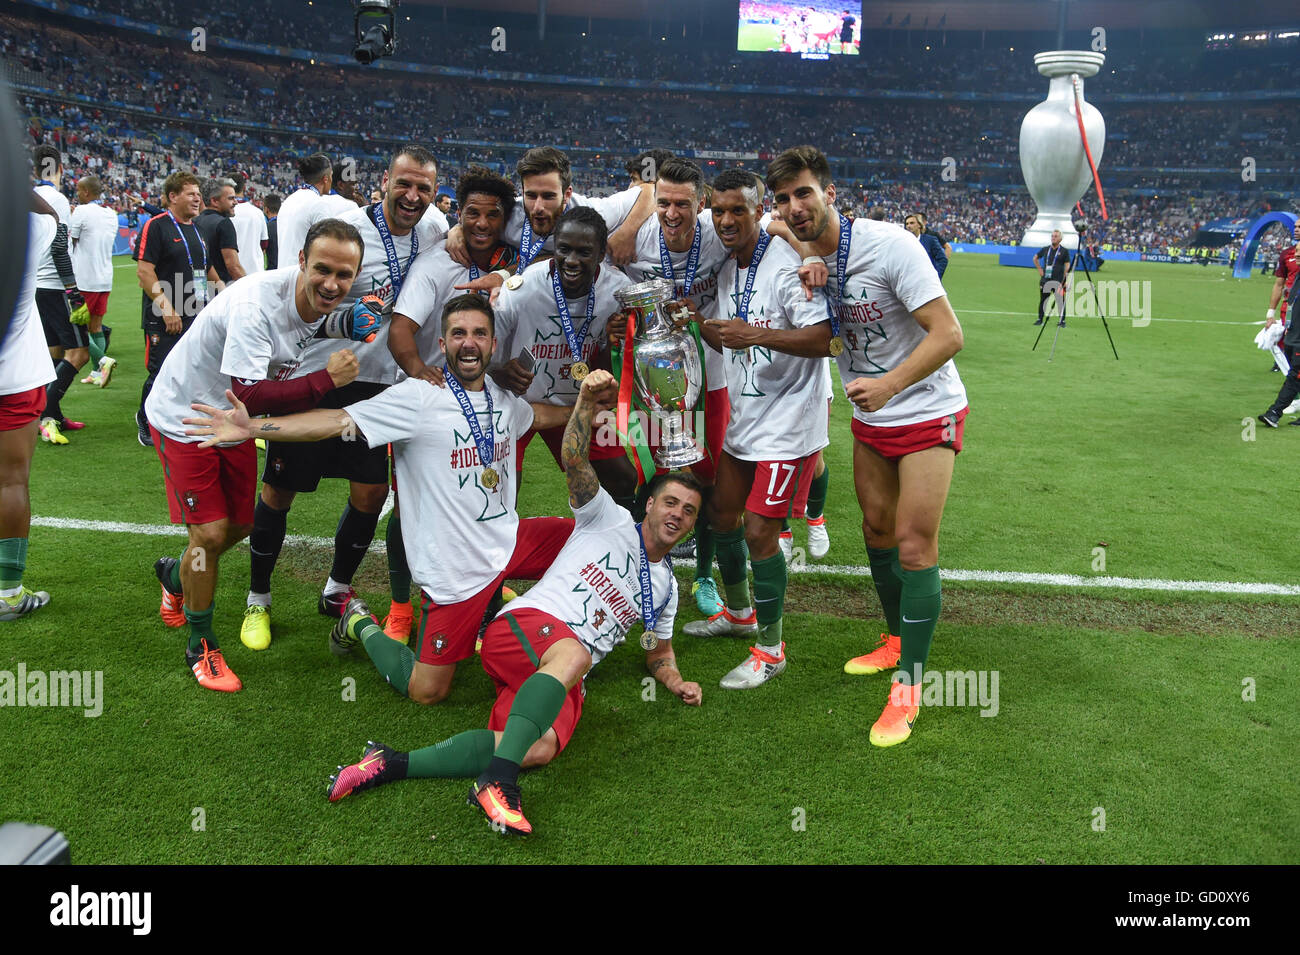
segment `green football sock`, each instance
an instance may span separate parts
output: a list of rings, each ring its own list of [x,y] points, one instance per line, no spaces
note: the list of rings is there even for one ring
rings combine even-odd
[[[784,597],[787,589],[788,575],[784,556],[779,549],[773,556],[752,562],[754,577],[754,594],[757,620],[760,630],[760,645],[770,647],[777,647],[781,644]]]
[[[903,568],[900,604],[902,619],[899,671],[904,674],[902,682],[913,684],[918,683],[929,652],[941,607],[941,584],[938,565],[912,572]]]
[[[20,587],[25,569],[28,544],[28,538],[8,538],[0,540],[0,589],[11,590]]]
[[[899,613],[899,604],[902,586],[901,567],[898,560],[898,548],[888,549],[866,548],[873,582],[881,603],[890,634],[901,636]]]
[[[493,755],[495,759],[504,760],[516,766],[521,765],[528,751],[551,726],[562,709],[567,692],[564,684],[549,674],[538,672],[529,677],[519,688],[509,714],[502,738]]]
[[[106,344],[105,337],[102,331],[100,332],[89,332],[89,343],[88,347],[93,370],[98,367],[100,361],[106,353]]]
[[[410,599],[411,578],[404,548],[399,512],[395,510],[388,521],[385,535],[388,570],[392,600],[399,603],[409,603]]]
[[[828,491],[830,475],[829,465],[826,465],[821,475],[813,478],[810,485],[808,501],[806,511],[806,517],[813,519],[820,518],[823,514]]]
[[[715,535],[711,527],[705,522],[697,523],[695,532],[696,550],[696,578],[711,577],[716,548]]]
[[[463,778],[476,777],[483,773],[492,759],[495,737],[491,730],[479,729],[461,733],[434,745],[410,752],[408,756],[406,778]]]
[[[202,651],[202,641],[206,640],[209,650],[219,649],[219,645],[212,629],[214,605],[203,611],[192,611],[187,604],[184,608],[184,614],[190,628],[188,644],[188,649],[195,654]]]
[[[743,609],[752,605],[748,579],[748,551],[744,536],[743,526],[730,531],[715,531],[714,536],[720,574],[724,585],[727,608],[735,610]]]
[[[368,617],[358,624],[354,624],[353,635],[360,639],[367,654],[378,671],[397,692],[408,697],[410,680],[415,660],[415,654],[408,646],[387,636],[381,627]]]

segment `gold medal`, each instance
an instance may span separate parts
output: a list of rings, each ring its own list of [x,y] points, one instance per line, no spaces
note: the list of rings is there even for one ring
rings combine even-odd
[[[578,382],[583,381],[590,371],[589,367],[585,362],[577,361],[570,366],[570,370],[571,378]]]
[[[523,281],[522,275],[516,274],[509,277],[505,282],[505,287],[509,290],[513,291],[518,289],[522,285]]]
[[[643,649],[648,652],[653,651],[657,646],[659,641],[654,631],[645,630],[640,638],[640,643]]]
[[[489,490],[494,489],[498,484],[500,479],[497,471],[489,465],[483,471],[480,478],[480,482],[483,487]]]
[[[833,357],[837,357],[844,351],[844,343],[840,336],[835,336],[830,339],[829,346],[829,354]]]

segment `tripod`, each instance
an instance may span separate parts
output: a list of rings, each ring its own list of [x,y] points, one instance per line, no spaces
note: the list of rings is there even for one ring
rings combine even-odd
[[[1089,282],[1096,307],[1116,359],[1119,357],[1110,332],[1104,311],[1097,293],[1095,279],[1088,266],[1087,257],[1084,253],[1082,235],[1080,235],[1080,248],[1075,251],[1071,264],[1071,273],[1076,272],[1080,265]],[[1055,350],[1065,315],[1065,291],[1061,290],[1052,294],[1060,296],[1058,307],[1059,319],[1048,362],[1053,360]],[[1046,322],[1040,328],[1031,351],[1035,350],[1046,327]]]

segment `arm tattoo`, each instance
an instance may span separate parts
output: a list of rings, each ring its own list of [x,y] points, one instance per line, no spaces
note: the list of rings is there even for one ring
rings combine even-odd
[[[649,668],[650,673],[653,675],[657,674],[660,669],[666,666],[672,666],[671,662],[666,658],[661,658],[654,661]]]
[[[564,432],[562,442],[561,459],[565,466],[571,506],[575,508],[582,507],[594,498],[600,487],[598,479],[590,463],[589,456],[593,410],[589,404],[580,400],[575,407]]]
[[[273,432],[282,430],[280,426],[270,423],[265,423],[258,429],[262,432]]]

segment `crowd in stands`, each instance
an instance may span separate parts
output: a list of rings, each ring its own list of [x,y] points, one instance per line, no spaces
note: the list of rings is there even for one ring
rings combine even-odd
[[[561,34],[551,29],[544,42],[537,39],[534,16],[504,14],[490,21],[507,29],[507,50],[493,49],[490,27],[471,29],[444,22],[439,7],[410,5],[399,9],[397,59],[458,67],[644,79],[718,83],[842,85],[877,88],[1019,92],[1044,88],[1032,62],[1033,49],[1015,48],[957,49],[937,30],[891,31],[865,13],[860,24],[865,43],[861,57],[805,62],[782,54],[736,53],[733,35],[640,32],[606,26],[599,35]],[[171,0],[78,0],[87,7],[185,31],[202,25],[214,36],[347,55],[355,44],[350,6],[335,2],[292,2],[292,16],[281,16],[264,0],[229,0],[217,6],[200,8]],[[1098,91],[1121,93],[1277,89],[1295,89],[1294,48],[1265,51],[1206,51],[1195,45],[1171,49],[1160,37],[1152,36],[1143,47],[1112,46],[1103,75],[1096,79]],[[837,1],[821,5],[836,13],[845,6]]]
[[[752,95],[575,89],[409,77],[397,85],[391,75],[288,61],[260,62],[184,51],[180,54],[117,39],[92,43],[61,29],[23,30],[18,21],[0,18],[0,36],[6,57],[40,69],[39,84],[47,90],[136,106],[160,116],[228,121],[369,135],[389,125],[416,140],[475,139],[497,142],[541,142],[635,151],[643,146],[648,126],[655,145],[714,150],[769,151],[801,141],[816,141],[831,157],[868,157],[886,165],[879,175],[895,179],[907,163],[938,163],[945,156],[956,157],[966,179],[997,186],[1018,175],[1018,127],[1026,107],[1021,103],[927,104],[893,100],[858,101],[835,97],[768,97],[757,110]],[[1205,166],[1239,170],[1242,156],[1249,155],[1263,168],[1292,164],[1293,112],[1274,107],[1196,104],[1174,108],[1164,105],[1111,105],[1106,111],[1109,134],[1102,161],[1107,170],[1177,166]],[[1138,185],[1131,172],[1123,185]]]
[[[395,85],[393,75],[290,61],[168,50],[111,34],[91,42],[63,28],[0,16],[0,53],[29,72],[17,79],[42,92],[26,92],[20,101],[33,143],[56,140],[70,152],[69,173],[97,171],[125,209],[146,200],[172,168],[191,168],[203,175],[248,174],[255,196],[297,188],[292,159],[311,148],[355,158],[362,185],[378,187],[385,136],[429,143],[443,161],[443,181],[452,182],[469,162],[486,162],[508,175],[521,148],[501,148],[500,143],[551,143],[573,151],[576,190],[601,195],[626,185],[622,163],[645,147],[749,152],[757,169],[774,151],[801,142],[815,142],[833,157],[871,159],[854,165],[855,188],[840,190],[857,215],[881,205],[892,222],[917,209],[926,210],[931,225],[954,241],[1017,244],[1035,212],[1020,182],[1017,132],[1026,104],[970,103],[770,97],[755,109],[753,96],[528,86],[410,76]],[[1290,148],[1293,108],[1203,105],[1134,105],[1106,107],[1109,135],[1102,163],[1104,179],[1113,182],[1102,240],[1113,249],[1152,250],[1185,244],[1204,220],[1256,214],[1265,202],[1263,189],[1228,191],[1158,167],[1216,166],[1238,169],[1242,155],[1252,155],[1260,167],[1295,168]],[[958,158],[959,182],[940,182],[938,164],[945,155]],[[141,0],[100,0],[100,9],[124,11],[142,6]],[[176,16],[174,7],[145,3],[157,17]],[[1143,187],[1167,194],[1126,193],[1125,187]],[[1116,167],[1139,167],[1141,172],[1117,177]],[[213,117],[255,128],[211,125]],[[1095,208],[1087,216],[1103,226]]]

